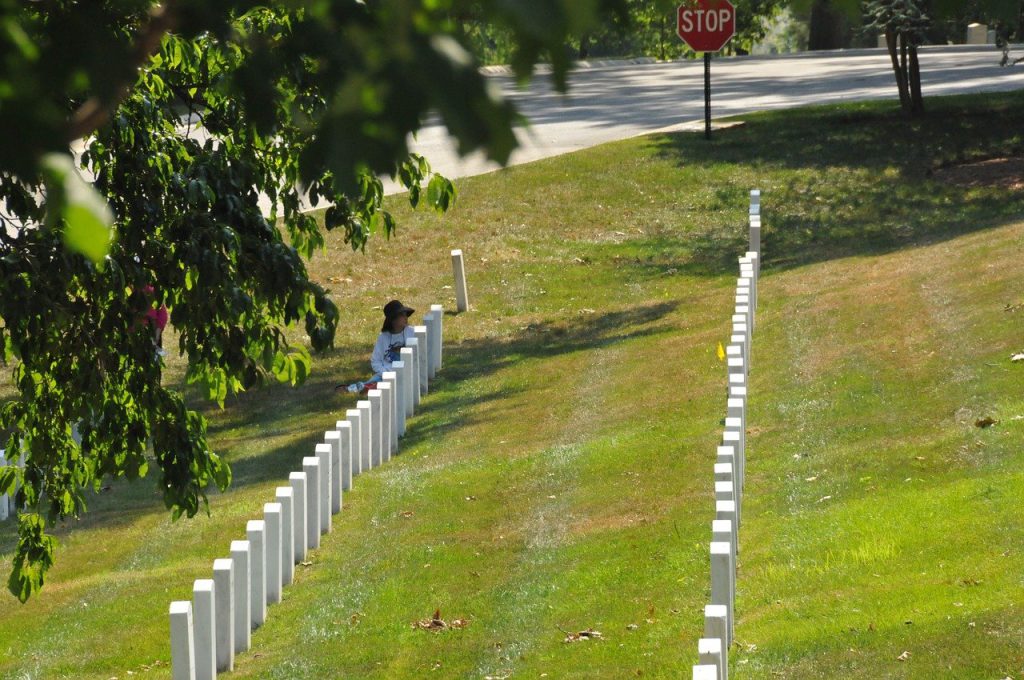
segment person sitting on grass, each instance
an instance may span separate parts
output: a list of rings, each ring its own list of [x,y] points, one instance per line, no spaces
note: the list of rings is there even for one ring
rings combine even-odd
[[[391,370],[393,362],[401,360],[400,350],[406,346],[406,341],[416,337],[413,329],[409,324],[409,318],[415,310],[406,306],[398,300],[392,300],[383,307],[385,321],[373,349],[371,356],[371,368],[374,374],[368,381],[353,383],[347,387],[349,392],[362,392],[375,387],[376,383],[380,381],[384,372]]]

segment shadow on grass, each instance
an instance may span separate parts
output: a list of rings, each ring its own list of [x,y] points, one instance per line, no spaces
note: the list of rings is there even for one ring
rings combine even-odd
[[[520,388],[505,388],[480,395],[461,390],[446,389],[452,385],[491,375],[520,361],[548,358],[605,347],[629,340],[661,334],[673,330],[668,324],[649,326],[679,308],[679,301],[670,301],[585,317],[586,322],[573,324],[561,319],[532,324],[508,338],[469,340],[448,351],[452,357],[438,376],[437,395],[425,403],[421,413],[426,417],[409,428],[404,441],[411,444],[431,439],[448,430],[483,421],[485,417],[494,420],[514,417],[516,413],[496,408],[483,415],[472,416],[466,413],[467,407],[507,399],[525,391]]]
[[[712,207],[730,213],[723,220],[729,224],[691,234],[687,244],[689,257],[679,270],[699,275],[719,275],[735,269],[735,253],[746,248],[746,191],[758,185],[762,190],[763,219],[762,240],[765,267],[790,267],[839,257],[885,253],[902,247],[922,245],[1001,225],[1024,216],[1024,192],[996,188],[970,189],[933,180],[934,170],[951,164],[1024,153],[1024,91],[995,95],[930,99],[928,115],[919,120],[906,119],[888,102],[809,108],[747,116],[745,125],[719,131],[709,144],[697,132],[654,136],[649,140],[658,156],[673,161],[686,172],[726,165],[742,166],[751,186],[727,185],[715,190]],[[762,184],[767,174],[774,176],[771,185]]]
[[[679,307],[677,300],[585,317],[587,322],[575,325],[564,318],[532,324],[506,339],[473,339],[448,349],[449,360],[401,442],[402,448],[439,438],[445,432],[487,420],[507,418],[513,414],[500,407],[501,402],[522,393],[526,388],[505,387],[481,394],[453,387],[459,383],[486,376],[522,360],[553,357],[613,345],[620,342],[669,332],[673,327],[660,321]],[[298,388],[275,384],[240,394],[229,400],[223,413],[216,406],[193,399],[193,406],[212,416],[208,434],[231,465],[233,480],[227,495],[253,485],[275,480],[286,486],[289,473],[300,468],[302,458],[313,454],[315,444],[321,442],[324,433],[356,401],[352,395],[336,393],[337,374],[325,366]],[[103,494],[87,497],[90,508],[80,522],[70,522],[56,533],[87,528],[126,526],[148,513],[165,511],[156,486],[155,469],[147,477],[133,482],[114,481]],[[260,436],[290,435],[285,443],[248,456],[243,449]],[[352,363],[362,362],[365,348],[343,347],[327,353],[327,360],[353,356]],[[9,534],[0,529],[0,552],[12,549],[16,538],[13,526]],[[490,402],[495,407],[473,415],[470,410]],[[212,488],[207,490],[213,500],[219,493]]]

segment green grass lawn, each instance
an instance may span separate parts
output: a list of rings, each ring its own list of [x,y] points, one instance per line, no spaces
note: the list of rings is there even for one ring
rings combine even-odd
[[[395,296],[421,311],[436,301],[453,310],[449,249],[464,248],[473,312],[445,317],[446,364],[390,464],[359,477],[330,533],[235,664],[238,678],[688,678],[710,589],[707,549],[713,512],[712,465],[725,411],[725,371],[714,345],[727,338],[737,259],[745,244],[747,189],[763,189],[764,257],[752,364],[747,473],[732,673],[736,678],[1020,678],[1024,672],[1024,396],[1023,364],[1009,362],[1010,353],[1024,350],[1021,257],[1024,246],[1024,192],[943,185],[934,174],[943,165],[1024,151],[1024,93],[931,100],[928,118],[909,123],[884,102],[752,115],[708,144],[699,132],[643,137],[462,181],[458,208],[443,218],[401,209],[398,237],[355,255],[336,241],[310,265],[313,276],[330,288],[343,314],[335,349],[320,357],[307,384],[245,393],[221,411],[206,407],[213,443],[235,469],[232,490],[211,496],[212,516],[171,523],[151,482],[116,484],[94,498],[90,513],[62,528],[59,559],[43,592],[25,605],[0,595],[0,678],[169,678],[168,603],[185,598],[251,520],[354,398],[332,387],[364,376],[384,302]],[[466,628],[434,633],[412,627],[439,607],[444,619],[466,618]],[[0,556],[8,563],[15,536],[10,523],[0,526]],[[565,644],[565,631],[600,630],[603,640]],[[184,364],[174,359],[166,379],[181,384]],[[984,415],[999,420],[993,428],[974,427]]]

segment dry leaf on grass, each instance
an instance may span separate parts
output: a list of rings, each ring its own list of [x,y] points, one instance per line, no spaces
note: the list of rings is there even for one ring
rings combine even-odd
[[[400,512],[400,516],[404,518],[410,518],[414,516],[414,511],[410,510],[407,510]]]
[[[602,639],[602,634],[598,631],[590,629],[578,632],[570,632],[562,631],[566,636],[564,639],[564,643],[570,643],[589,640]]]
[[[975,426],[981,428],[986,428],[995,425],[998,421],[990,417],[986,416],[975,421]]]
[[[440,610],[436,609],[432,618],[422,619],[413,623],[411,628],[425,630],[438,631],[450,629],[460,629],[468,626],[468,620],[463,618],[454,618],[451,622],[447,622],[441,618]]]

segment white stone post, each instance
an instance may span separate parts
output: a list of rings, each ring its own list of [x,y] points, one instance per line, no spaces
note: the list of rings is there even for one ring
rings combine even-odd
[[[734,605],[733,594],[731,590],[732,578],[731,574],[734,568],[730,544],[726,542],[711,542],[710,547],[711,577],[712,583],[711,604],[725,605],[727,609],[727,627],[728,625],[726,644],[731,644],[733,639]]]
[[[421,397],[424,392],[421,382],[421,371],[420,364],[423,357],[422,348],[420,347],[418,338],[410,338],[406,340],[406,347],[412,350],[413,393],[414,405],[418,407],[421,401]]]
[[[752,266],[753,272],[755,279],[759,278],[760,266],[760,253],[752,250],[746,251],[745,257]]]
[[[398,437],[404,436],[406,431],[406,421],[407,417],[406,402],[408,389],[407,388],[408,377],[406,369],[406,365],[404,361],[397,361],[392,363],[392,369],[396,375],[395,388],[396,414],[396,432]]]
[[[740,305],[738,304],[734,306],[735,314],[742,315],[749,328],[754,328],[752,309],[751,305]]]
[[[306,499],[308,482],[305,472],[291,472],[289,478],[293,495],[293,565],[305,561],[307,554],[307,518],[308,508]]]
[[[722,445],[734,447],[736,459],[735,460],[735,470],[737,482],[737,487],[741,496],[745,485],[745,451],[743,450],[741,433],[735,429],[727,428],[722,434]]]
[[[748,248],[752,251],[760,253],[761,243],[761,220],[759,215],[757,216],[751,216],[749,222],[749,230],[748,234],[749,242]]]
[[[724,642],[728,639],[728,609],[725,605],[709,604],[704,607],[704,638],[717,638],[723,641],[723,649],[728,650],[728,643]]]
[[[754,263],[748,261],[740,263],[741,278],[749,280],[750,293],[752,302],[752,308],[756,310],[758,295],[758,291],[756,271]],[[751,329],[755,328],[755,321],[752,314],[751,321]]]
[[[451,250],[455,284],[456,294],[457,312],[465,312],[469,310],[469,305],[462,249]]]
[[[254,630],[266,621],[266,543],[265,538],[266,532],[264,520],[249,520],[247,524],[247,536],[250,547],[250,593],[251,625]]]
[[[324,443],[330,447],[331,474],[330,489],[331,500],[330,511],[331,515],[337,514],[342,509],[342,495],[345,474],[342,450],[342,434],[339,427],[340,421],[335,423],[337,429],[326,431],[324,437]]]
[[[215,584],[212,579],[199,579],[194,581],[193,594],[193,635],[194,643],[196,680],[214,680],[217,674],[216,643],[216,623]]]
[[[237,541],[231,541],[230,552],[233,565],[235,614],[234,619],[234,641],[236,654],[247,651],[251,645],[250,554],[250,546],[249,541]]]
[[[383,380],[387,387],[388,393],[387,392],[389,406],[388,410],[389,422],[389,426],[387,430],[390,434],[390,442],[388,459],[397,453],[399,441],[399,423],[400,417],[399,412],[398,397],[401,391],[398,384],[398,374],[396,370],[384,372],[382,376]]]
[[[727,398],[727,407],[726,418],[737,418],[741,431],[746,432],[746,406],[744,398],[734,397]],[[727,421],[727,427],[729,421]]]
[[[9,512],[9,502],[7,494],[0,494],[0,521],[8,520]],[[7,462],[4,449],[0,449],[0,469],[6,466]]]
[[[718,669],[715,665],[702,664],[693,666],[692,680],[716,680],[718,677]]]
[[[217,672],[227,672],[233,670],[235,648],[234,637],[235,616],[234,603],[233,560],[221,558],[214,561],[213,566],[214,593],[215,593],[216,654]]]
[[[713,638],[701,638],[698,642],[699,663],[702,665],[713,665],[716,669],[716,678],[719,680],[724,680],[723,657],[724,659],[723,643],[721,639]]]
[[[390,460],[393,440],[393,418],[392,409],[393,401],[392,384],[386,379],[382,379],[378,384],[378,389],[381,394],[381,462],[385,463]]]
[[[746,377],[746,369],[743,358],[741,356],[727,357],[727,369],[729,373],[738,373]]]
[[[371,407],[371,402],[367,400],[361,400],[357,402],[357,408],[360,413],[360,467],[363,472],[368,471],[372,469],[372,447],[371,447],[373,427],[373,423]]]
[[[405,399],[406,419],[410,418],[414,415],[415,407],[418,403],[418,374],[415,363],[415,349],[409,344],[415,339],[408,339],[406,347],[399,350],[407,379],[405,381]]]
[[[333,471],[331,466],[333,453],[330,444],[317,444],[315,448],[315,456],[319,462],[319,519],[320,517],[319,528],[321,534],[329,533],[332,529],[332,483]]]
[[[315,549],[320,547],[320,481],[322,472],[319,459],[315,457],[304,457],[302,461],[303,471],[306,476],[306,544],[308,549]]]
[[[431,306],[431,311],[434,319],[435,331],[432,337],[433,341],[432,347],[434,352],[434,364],[437,371],[441,370],[443,363],[443,322],[444,310],[442,305],[435,304]]]
[[[281,587],[287,586],[292,582],[294,573],[294,565],[296,561],[296,548],[294,535],[296,523],[294,514],[295,512],[294,489],[289,485],[288,487],[277,487],[275,493],[275,500],[281,507]]]
[[[169,608],[170,624],[171,654],[172,680],[196,680],[195,653],[191,601],[172,601]]]
[[[735,385],[729,384],[729,398],[743,398],[746,403],[747,389],[745,385]]]
[[[426,345],[427,349],[425,353],[426,354],[427,374],[428,379],[432,381],[436,374],[435,357],[433,349],[434,339],[434,317],[433,312],[429,312],[423,316],[423,326],[427,329],[426,336],[427,340]]]
[[[370,434],[371,440],[370,445],[371,457],[370,466],[374,468],[378,467],[382,461],[382,424],[383,414],[382,393],[379,389],[368,390],[367,396],[370,406]]]
[[[741,452],[741,464],[744,468],[740,471],[745,474],[746,443],[745,420],[743,417],[731,416],[727,414],[725,421],[725,430],[739,433],[739,449]]]
[[[417,366],[419,373],[419,386],[421,395],[425,395],[428,393],[429,381],[429,343],[427,327],[422,325],[412,327],[415,334],[417,350]]]
[[[732,489],[734,482],[733,471],[733,467],[731,463],[716,463],[714,465],[714,478],[716,483],[724,482],[728,482]]]
[[[748,348],[748,344],[746,340],[745,327],[744,328],[744,332],[736,333],[734,328],[734,332],[730,337],[730,344],[739,347],[741,355],[744,359],[745,365],[748,369],[749,372],[750,361]]]
[[[335,423],[340,464],[340,483],[342,492],[351,490],[352,486],[353,466],[354,459],[353,457],[354,429],[350,420],[340,420]],[[339,511],[342,504],[339,502]]]
[[[735,501],[733,493],[733,485],[732,481],[716,481],[714,484],[715,498],[716,501]]]
[[[732,525],[729,519],[716,519],[712,521],[712,542],[729,542],[732,552],[732,557],[735,565],[738,554],[737,537],[732,530]],[[733,592],[735,592],[735,572],[731,576],[732,580],[731,587]]]
[[[280,603],[282,594],[282,565],[283,561],[282,552],[282,508],[281,503],[264,503],[264,520],[266,532],[266,600],[268,604]]]
[[[346,410],[346,419],[350,424],[352,437],[351,442],[351,468],[353,477],[361,474],[363,457],[362,452],[362,444],[363,440],[362,429],[362,422],[363,414],[361,410],[359,408]]]

